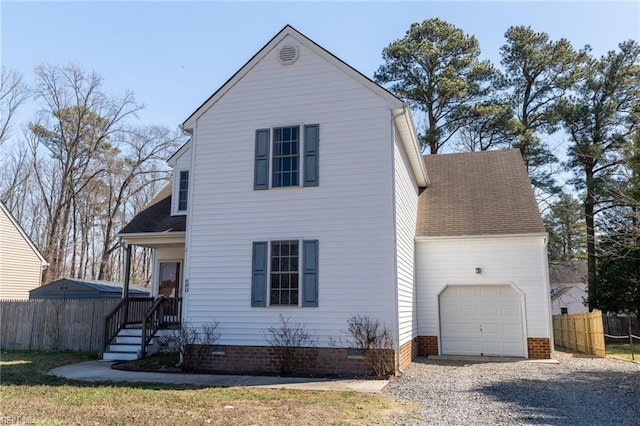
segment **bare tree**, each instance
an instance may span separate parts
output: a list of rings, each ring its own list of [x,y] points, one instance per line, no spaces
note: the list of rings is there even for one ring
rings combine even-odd
[[[154,182],[167,180],[169,176],[163,162],[174,149],[183,137],[179,132],[159,127],[152,126],[133,130],[125,134],[119,145],[120,151],[111,153],[106,159],[107,174],[103,180],[105,212],[104,218],[101,253],[98,279],[114,278],[108,276],[110,255],[120,246],[114,238],[116,227],[125,225],[122,213],[126,200]]]
[[[60,277],[64,270],[72,204],[86,189],[89,184],[105,171],[99,160],[101,155],[111,147],[111,143],[123,129],[126,119],[141,108],[135,101],[132,93],[127,93],[121,98],[109,97],[101,91],[102,80],[96,73],[87,74],[74,65],[64,67],[41,65],[34,70],[39,80],[34,90],[43,107],[36,120],[28,125],[36,143],[33,148],[34,160],[38,159],[37,154],[40,148],[45,148],[55,167],[54,176],[44,176],[36,166],[35,178],[42,197],[43,211],[47,218],[47,232],[43,249],[50,266],[43,275],[43,282]]]
[[[21,74],[14,70],[9,70],[3,66],[1,71],[0,82],[0,146],[4,143],[9,134],[16,110],[26,101],[29,92],[27,86],[24,82]]]

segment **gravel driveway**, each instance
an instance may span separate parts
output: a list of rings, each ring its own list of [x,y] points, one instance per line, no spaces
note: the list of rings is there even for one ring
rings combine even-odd
[[[609,358],[587,358],[556,352],[559,364],[546,364],[530,362],[478,363],[437,359],[419,358],[409,367],[401,377],[393,379],[382,392],[403,401],[415,401],[420,403],[416,411],[401,418],[394,419],[394,423],[405,425],[480,425],[529,424],[566,425],[640,425],[640,364]]]

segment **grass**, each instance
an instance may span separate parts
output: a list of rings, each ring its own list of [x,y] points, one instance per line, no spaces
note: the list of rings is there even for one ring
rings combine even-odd
[[[631,347],[629,343],[606,343],[606,351],[607,355],[613,355],[625,359],[632,360],[631,351]],[[640,342],[634,342],[634,355],[635,361],[640,361]]]
[[[232,425],[255,424],[277,425],[318,424],[385,424],[391,415],[412,409],[409,405],[404,405],[379,395],[350,392],[305,391],[282,389],[263,389],[242,387],[220,388],[208,388],[185,385],[172,385],[141,383],[90,383],[73,381],[48,375],[48,371],[56,366],[89,360],[95,357],[90,354],[74,352],[45,352],[1,351],[0,358],[0,420],[3,424],[94,424],[105,425],[128,424],[144,425],[201,424]]]

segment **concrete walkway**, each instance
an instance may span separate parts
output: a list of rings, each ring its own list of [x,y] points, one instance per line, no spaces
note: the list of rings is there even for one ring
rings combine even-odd
[[[352,391],[368,393],[379,393],[387,384],[389,380],[368,380],[312,378],[265,376],[231,375],[197,374],[124,371],[110,368],[114,362],[98,361],[89,361],[76,364],[65,365],[51,370],[50,374],[69,379],[94,382],[139,382],[173,384],[189,384],[214,387],[225,387],[242,386],[264,388],[280,388],[306,390]]]

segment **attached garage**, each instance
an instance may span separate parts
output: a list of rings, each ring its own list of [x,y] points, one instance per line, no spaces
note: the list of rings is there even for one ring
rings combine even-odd
[[[417,332],[415,336],[419,355],[503,356],[533,358],[548,358],[552,356],[552,332],[547,254],[547,236],[521,155],[518,150],[509,150],[424,156],[431,184],[420,194],[415,244]]]
[[[524,296],[510,285],[455,285],[445,287],[439,296],[441,354],[446,355],[502,356],[526,357],[526,340],[523,315]]]

